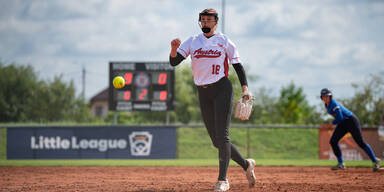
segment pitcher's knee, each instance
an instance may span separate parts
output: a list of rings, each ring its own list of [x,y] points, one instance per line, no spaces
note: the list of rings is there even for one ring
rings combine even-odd
[[[226,143],[230,142],[229,141],[229,137],[217,137],[215,142],[216,142],[217,147],[222,146]]]
[[[213,144],[215,148],[219,148],[219,146],[216,140],[211,142],[213,143]]]
[[[359,146],[360,148],[364,149],[368,146],[367,145],[364,141],[358,141],[360,142],[356,142]]]
[[[337,146],[338,144],[338,140],[336,139],[331,138],[330,142],[328,143],[332,146]]]

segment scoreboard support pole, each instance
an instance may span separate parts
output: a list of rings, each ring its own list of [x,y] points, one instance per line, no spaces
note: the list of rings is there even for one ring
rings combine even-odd
[[[166,111],[166,120],[165,125],[169,125],[169,111]]]
[[[117,125],[118,124],[117,120],[118,116],[118,112],[116,110],[114,113],[114,125]]]

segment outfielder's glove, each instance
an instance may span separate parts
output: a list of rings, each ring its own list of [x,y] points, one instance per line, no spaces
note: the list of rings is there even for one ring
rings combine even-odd
[[[235,106],[235,113],[234,117],[241,120],[248,120],[252,110],[253,103],[254,97],[250,92],[246,91],[242,93],[242,97],[238,100]]]

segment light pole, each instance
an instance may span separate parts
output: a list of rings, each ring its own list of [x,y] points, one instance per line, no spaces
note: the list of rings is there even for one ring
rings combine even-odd
[[[221,18],[222,22],[221,20],[222,29],[222,33],[225,33],[225,0],[222,0],[222,20]]]

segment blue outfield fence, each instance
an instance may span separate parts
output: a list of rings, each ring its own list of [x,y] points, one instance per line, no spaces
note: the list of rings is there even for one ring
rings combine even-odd
[[[7,129],[7,159],[145,159],[171,159],[176,158],[176,126],[170,126],[91,126],[51,126],[47,127],[31,126],[29,127],[13,127]]]

